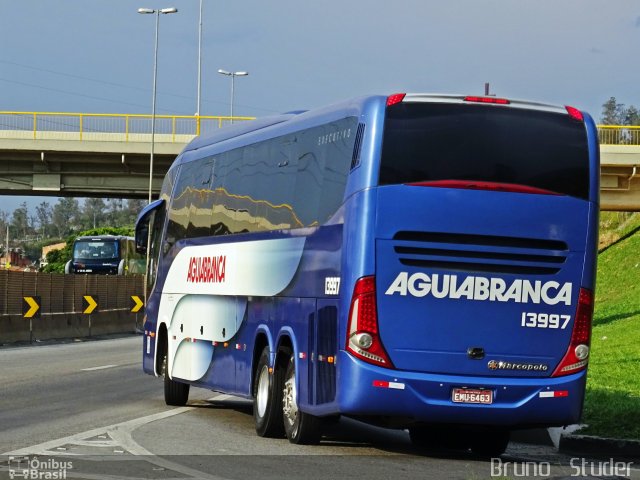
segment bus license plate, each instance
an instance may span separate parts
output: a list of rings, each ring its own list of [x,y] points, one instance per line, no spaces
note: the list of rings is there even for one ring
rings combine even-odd
[[[490,390],[468,389],[458,388],[454,388],[452,394],[452,401],[455,403],[489,404],[492,404],[493,400],[493,392]]]

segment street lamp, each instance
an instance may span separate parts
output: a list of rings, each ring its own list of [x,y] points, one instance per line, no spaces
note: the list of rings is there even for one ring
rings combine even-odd
[[[230,72],[219,68],[218,73],[231,77],[231,96],[230,111],[231,123],[233,123],[233,114],[234,92],[234,80],[236,76],[247,76],[248,72],[244,71],[234,72]]]
[[[148,200],[150,204],[152,200],[153,174],[154,153],[155,133],[156,99],[157,64],[158,50],[158,42],[159,20],[160,14],[170,14],[179,12],[176,8],[153,9],[145,8],[140,8],[137,10],[139,14],[155,14],[156,16],[155,34],[154,55],[152,101],[151,145],[149,175],[149,191]]]

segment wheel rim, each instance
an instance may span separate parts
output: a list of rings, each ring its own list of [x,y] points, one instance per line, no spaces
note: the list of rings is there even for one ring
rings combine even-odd
[[[259,417],[263,417],[266,413],[269,393],[269,377],[268,368],[265,364],[261,370],[258,378],[258,382],[256,398],[257,408]]]
[[[285,381],[283,393],[283,415],[289,425],[294,426],[296,421],[298,411],[297,404],[297,398],[294,375],[293,374]]]

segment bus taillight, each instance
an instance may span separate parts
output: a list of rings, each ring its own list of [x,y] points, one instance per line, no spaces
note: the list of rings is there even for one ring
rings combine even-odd
[[[350,308],[346,349],[356,357],[372,364],[389,368],[395,368],[385,350],[379,335],[377,312],[375,281],[375,276],[361,277],[355,285]]]
[[[489,104],[509,105],[510,101],[508,99],[492,97],[482,96],[466,96],[464,99],[465,102],[469,102]]]
[[[386,106],[388,107],[394,105],[403,101],[406,95],[405,93],[398,93],[396,94],[390,95],[387,99]]]
[[[584,117],[581,111],[573,107],[569,106],[565,106],[566,110],[570,117],[581,122],[584,121]]]
[[[573,327],[572,335],[569,347],[564,357],[554,372],[552,376],[556,377],[575,373],[586,368],[589,356],[591,331],[593,312],[593,292],[587,289],[581,288],[579,295],[579,300]]]

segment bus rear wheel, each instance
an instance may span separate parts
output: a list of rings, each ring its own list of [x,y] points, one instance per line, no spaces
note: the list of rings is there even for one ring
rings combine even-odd
[[[165,352],[162,363],[162,374],[164,381],[164,392],[165,404],[173,406],[183,406],[187,404],[189,393],[190,385],[173,380],[168,376],[168,364],[167,355]]]
[[[280,405],[282,401],[282,394],[283,372],[281,368],[274,368],[270,374],[269,355],[269,347],[267,346],[262,351],[257,366],[253,383],[253,413],[256,432],[260,437],[281,438],[284,436],[284,430]]]
[[[292,355],[289,360],[285,375],[282,403],[282,412],[284,420],[284,429],[287,437],[291,443],[298,444],[314,444],[319,442],[321,431],[321,419],[299,410],[297,399],[297,391],[295,379],[295,357]]]

